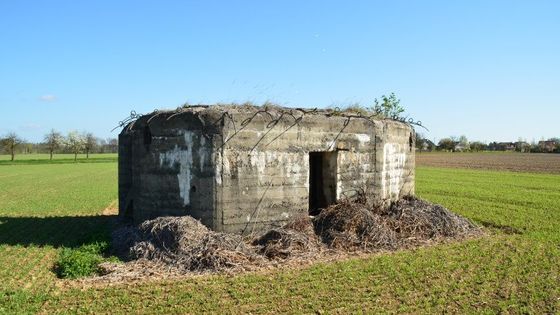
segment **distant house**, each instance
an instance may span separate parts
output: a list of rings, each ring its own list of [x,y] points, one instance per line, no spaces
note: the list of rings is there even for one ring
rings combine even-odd
[[[456,142],[458,141],[454,142],[454,152],[460,152],[469,151],[470,149],[470,145],[467,143]]]
[[[547,141],[539,141],[538,145],[542,152],[546,152],[550,153],[555,151],[559,145],[560,145],[558,141],[554,140],[549,140]]]

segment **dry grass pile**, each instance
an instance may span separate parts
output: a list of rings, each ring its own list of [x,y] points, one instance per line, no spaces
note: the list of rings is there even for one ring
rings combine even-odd
[[[395,203],[387,208],[372,206],[366,201],[358,202],[343,201],[322,210],[320,214],[314,217],[304,216],[295,218],[282,227],[269,230],[254,239],[243,238],[241,235],[213,232],[192,217],[162,217],[147,221],[137,227],[127,226],[118,229],[113,235],[113,247],[119,256],[133,260],[124,266],[116,264],[108,264],[106,273],[114,272],[113,278],[127,274],[138,279],[144,275],[161,273],[164,269],[173,274],[252,270],[275,265],[279,262],[287,265],[291,262],[308,262],[328,255],[359,251],[369,252],[383,250],[393,250],[421,245],[430,241],[461,238],[480,233],[480,229],[467,220],[442,207],[410,196]],[[139,268],[147,269],[139,273],[134,271]]]
[[[252,244],[258,247],[258,253],[270,259],[284,259],[314,255],[321,251],[322,245],[314,232],[311,219],[307,216],[304,216],[293,219],[281,228],[272,229],[266,232],[262,235],[253,240]]]
[[[358,203],[345,201],[323,210],[313,221],[315,231],[322,241],[332,248],[347,250],[391,250],[445,238],[449,239],[460,238],[480,233],[480,229],[468,220],[451,212],[440,205],[436,205],[414,197],[406,197],[386,208],[375,206],[369,206],[365,203]]]
[[[368,208],[366,204],[344,201],[340,203],[329,207],[321,211],[321,213],[313,219],[313,223],[316,233],[325,244],[332,248],[343,250],[378,249],[385,249],[389,250],[396,249],[398,243],[396,234],[386,223],[381,216],[377,215]]]
[[[416,240],[422,241],[440,238],[457,238],[479,233],[480,229],[475,226],[472,222],[452,212],[440,205],[430,203],[424,200],[413,197],[405,197],[397,202],[393,203],[384,214],[389,217],[387,224],[399,235],[401,239],[413,242]]]
[[[130,257],[134,259],[145,259],[173,266],[185,272],[189,271],[193,272],[235,270],[245,270],[250,266],[256,264],[259,258],[251,247],[245,243],[240,235],[213,232],[192,217],[185,216],[181,217],[162,217],[146,221],[138,227],[139,241],[130,247]]]

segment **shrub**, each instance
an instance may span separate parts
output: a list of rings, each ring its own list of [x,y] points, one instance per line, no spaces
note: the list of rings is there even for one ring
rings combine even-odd
[[[94,275],[98,270],[98,264],[104,261],[103,253],[107,250],[109,246],[107,242],[96,242],[83,245],[77,248],[65,248],[60,252],[56,266],[56,271],[59,277],[73,279],[81,277]]]
[[[400,98],[399,100],[393,92],[388,96],[382,94],[381,101],[374,99],[374,106],[372,107],[372,111],[386,118],[397,119],[401,118],[401,114],[405,111],[403,106],[400,105]]]

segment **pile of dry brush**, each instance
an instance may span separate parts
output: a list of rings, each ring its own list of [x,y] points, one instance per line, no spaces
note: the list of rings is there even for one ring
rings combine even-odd
[[[182,273],[242,270],[251,270],[268,265],[272,262],[301,260],[319,257],[323,254],[345,252],[391,250],[416,246],[430,242],[467,237],[480,234],[481,230],[468,220],[453,213],[439,205],[435,205],[414,197],[407,197],[387,207],[372,206],[367,203],[345,201],[322,210],[317,217],[297,217],[280,228],[271,229],[256,237],[243,237],[239,235],[215,232],[208,229],[198,221],[190,217],[162,217],[145,222],[137,227],[123,227],[113,232],[113,247],[120,256],[135,261],[147,261],[170,267]]]

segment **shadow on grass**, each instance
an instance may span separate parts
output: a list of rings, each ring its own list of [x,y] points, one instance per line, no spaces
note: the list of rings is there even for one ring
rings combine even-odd
[[[75,216],[53,217],[0,217],[0,246],[5,245],[18,246],[45,246],[74,248],[86,244],[98,241],[107,241],[110,237],[110,228],[117,216],[111,216],[100,215],[96,216]]]
[[[511,235],[522,235],[523,231],[517,228],[510,226],[506,225],[502,225],[497,223],[486,221],[479,221],[484,227],[493,229],[498,230],[506,234]]]

